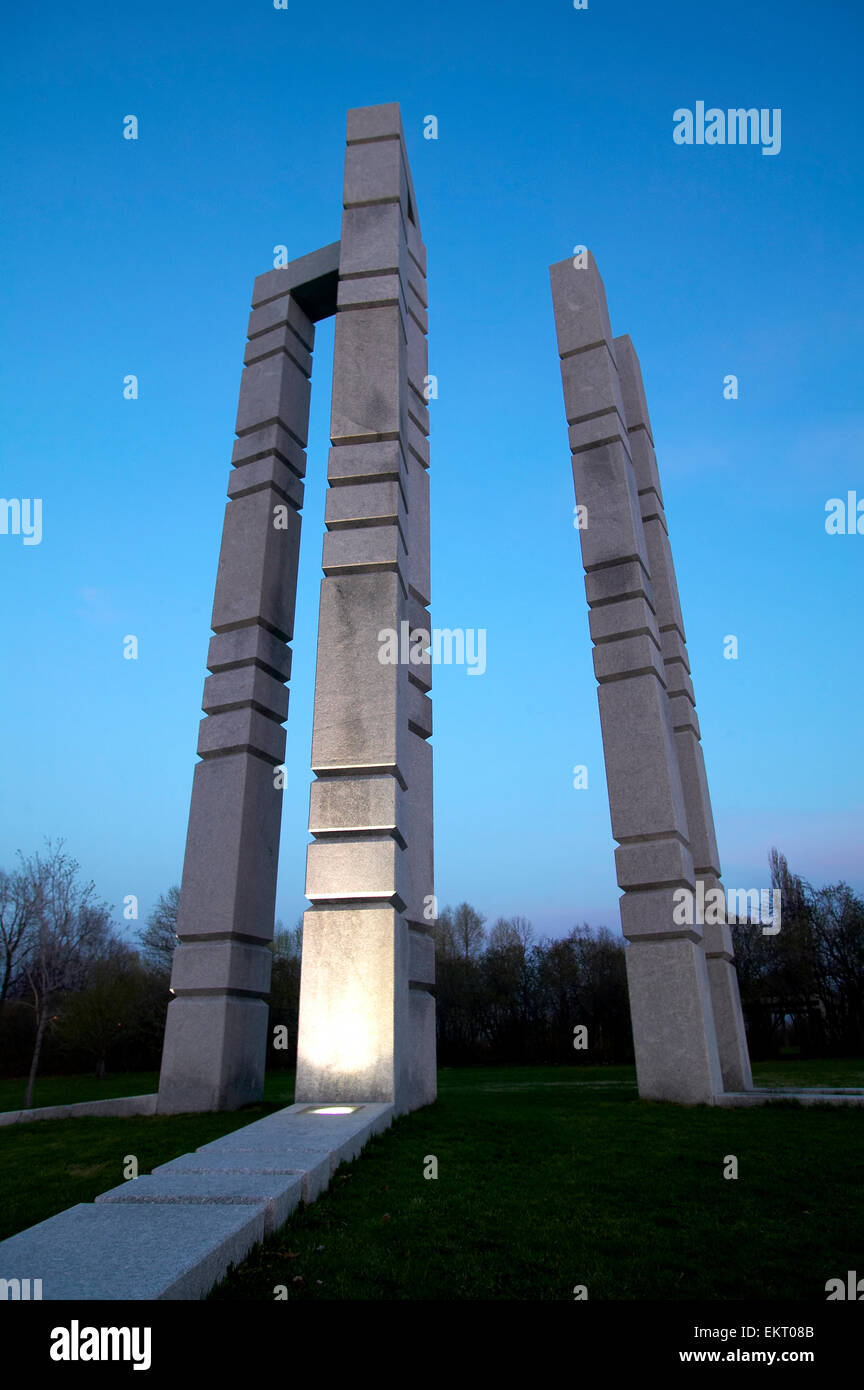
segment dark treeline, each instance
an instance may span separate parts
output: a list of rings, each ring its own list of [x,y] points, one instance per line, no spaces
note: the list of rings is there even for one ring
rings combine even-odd
[[[442,912],[436,928],[437,1009],[440,1065],[479,1062],[625,1062],[633,1057],[626,983],[626,944],[619,934],[582,927],[560,940],[532,941],[531,927],[521,918],[497,921],[487,933],[483,918],[469,904]],[[794,1053],[805,1057],[859,1055],[864,1051],[864,901],[844,882],[816,889],[789,870],[785,857],[773,849],[769,857],[772,887],[780,892],[781,916],[780,931],[764,930],[761,918],[732,925],[733,944],[751,1057],[759,1061]],[[574,1049],[574,1028],[587,1028],[587,1048]]]
[[[784,856],[773,849],[769,857],[772,887],[780,890],[782,919],[779,932],[767,935],[759,925],[733,927],[736,965],[751,1054],[756,1059],[775,1057],[788,1048],[805,1056],[849,1056],[864,1053],[864,900],[843,882],[817,889],[790,871]]]
[[[442,911],[436,925],[436,984],[439,1064],[545,1062],[625,1062],[633,1059],[623,940],[605,929],[575,928],[565,939],[534,941],[530,924],[524,918],[498,919],[487,933],[483,917],[467,903]]]
[[[49,841],[47,848],[0,875],[0,1071],[7,1076],[29,1076],[28,1097],[38,1072],[152,1070],[159,1066],[180,892],[175,886],[162,896],[132,943],[113,923],[109,907],[96,899],[92,883],[83,883],[75,861]],[[536,939],[529,921],[519,916],[491,923],[465,902],[442,910],[435,925],[439,1065],[494,1063],[622,1063],[633,1059],[626,981],[626,944],[618,932],[581,926],[561,939]],[[780,932],[765,931],[758,920],[732,927],[737,965],[751,1054],[757,1060],[795,1052],[805,1057],[864,1053],[864,902],[845,882],[816,889],[790,872],[783,856],[771,851],[771,885],[781,891],[782,921]],[[288,930],[278,923],[273,944],[270,1026],[284,1025],[287,1047],[270,1051],[270,1065],[291,1067],[295,1064],[303,923]]]

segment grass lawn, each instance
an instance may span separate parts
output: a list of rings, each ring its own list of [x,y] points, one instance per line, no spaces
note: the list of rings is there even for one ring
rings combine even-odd
[[[0,1239],[6,1238],[77,1203],[92,1201],[96,1196],[123,1181],[126,1155],[136,1156],[140,1174],[293,1102],[294,1072],[276,1072],[267,1077],[264,1104],[230,1113],[157,1117],[95,1118],[28,1122],[0,1128],[0,1172],[2,1176],[2,1201],[0,1205]],[[59,1104],[152,1092],[158,1086],[158,1073],[119,1075],[102,1079],[84,1076],[45,1078],[43,1094],[36,1097],[43,1104]],[[2,1087],[20,1087],[23,1083],[0,1082],[0,1103],[12,1109],[18,1098],[10,1106]]]
[[[775,1105],[744,1111],[638,1102],[630,1069],[509,1068],[442,1071],[438,1105],[402,1118],[355,1162],[340,1169],[328,1193],[298,1213],[210,1296],[216,1299],[272,1299],[278,1284],[294,1299],[571,1300],[576,1284],[586,1285],[589,1299],[824,1299],[825,1280],[864,1265],[861,1175],[864,1156],[864,1115],[858,1110]],[[854,1084],[864,1070],[859,1063],[774,1064],[762,1084]],[[725,1155],[738,1158],[739,1179],[723,1179]],[[438,1180],[422,1177],[426,1155],[439,1159]]]
[[[159,1072],[117,1074],[99,1078],[92,1074],[37,1077],[34,1088],[33,1107],[37,1108],[151,1093],[158,1088]],[[24,1107],[26,1088],[26,1078],[0,1079],[0,1111],[18,1110]]]
[[[341,1166],[328,1193],[301,1211],[210,1295],[214,1300],[273,1300],[275,1285],[285,1285],[290,1299],[572,1299],[574,1285],[586,1284],[589,1299],[824,1299],[825,1280],[864,1267],[864,1222],[860,1181],[864,1151],[864,1115],[856,1109],[774,1105],[743,1111],[638,1102],[632,1067],[444,1068],[436,1105],[400,1119],[353,1163]],[[0,1129],[0,1161],[4,1177],[0,1238],[120,1183],[125,1155],[136,1154],[141,1173],[286,1103],[294,1097],[292,1074],[270,1074],[263,1104],[234,1114],[40,1122]],[[864,1062],[832,1061],[757,1064],[757,1085],[864,1085]],[[46,1078],[41,1104],[74,1100],[103,1095],[154,1089],[156,1077]],[[727,1154],[738,1158],[738,1180],[722,1177]],[[423,1179],[427,1154],[438,1159],[438,1180]]]
[[[100,1078],[92,1074],[51,1076],[37,1079],[34,1089],[34,1108],[56,1106],[96,1100],[151,1094],[158,1090],[159,1072],[119,1073]],[[290,1104],[293,1100],[294,1072],[286,1070],[268,1073],[265,1084],[265,1101],[281,1105]],[[27,1078],[0,1079],[0,1112],[23,1108]]]

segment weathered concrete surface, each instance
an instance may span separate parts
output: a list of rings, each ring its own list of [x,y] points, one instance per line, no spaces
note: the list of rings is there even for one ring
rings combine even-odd
[[[323,551],[312,760],[317,780],[312,787],[306,893],[314,906],[305,914],[296,1096],[312,1102],[333,1093],[356,1100],[392,1103],[402,1113],[435,1098],[434,955],[417,952],[416,937],[431,941],[433,883],[430,665],[382,663],[380,632],[429,631],[429,497],[425,258],[398,105],[349,111],[338,279],[325,536]],[[411,961],[424,958],[425,966],[412,973]]]
[[[580,530],[613,834],[618,843],[616,859],[623,933],[630,941],[626,959],[639,1089],[643,1097],[709,1104],[724,1088],[707,964],[699,925],[679,927],[673,917],[674,891],[683,888],[694,894],[697,877],[690,814],[701,813],[702,836],[695,841],[700,871],[706,872],[708,804],[692,775],[692,758],[682,780],[673,699],[689,689],[679,608],[656,465],[650,440],[641,377],[629,340],[613,340],[603,285],[590,252],[584,265],[565,260],[549,268],[577,504],[586,509]],[[619,370],[616,349],[620,344],[624,371]]]
[[[123,1117],[154,1114],[156,1110],[157,1094],[124,1097],[15,1111],[0,1112],[0,1126],[34,1121],[91,1117]]]

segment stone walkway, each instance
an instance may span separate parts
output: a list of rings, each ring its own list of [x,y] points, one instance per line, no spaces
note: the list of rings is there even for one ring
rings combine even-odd
[[[240,1264],[255,1244],[280,1227],[301,1201],[310,1203],[327,1187],[338,1164],[356,1157],[370,1138],[390,1125],[395,1110],[391,1104],[346,1104],[336,1101],[314,1105],[294,1104],[106,1192],[90,1204],[78,1204],[0,1243],[0,1280],[41,1280],[43,1300],[193,1300],[203,1298],[232,1265]]]

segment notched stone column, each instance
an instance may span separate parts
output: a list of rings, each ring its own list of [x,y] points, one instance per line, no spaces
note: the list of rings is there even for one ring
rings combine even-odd
[[[159,1113],[234,1108],[260,1098],[263,1086],[281,810],[281,778],[273,771],[284,759],[290,650],[293,629],[314,326],[290,290],[306,283],[309,257],[305,261],[256,281],[238,408],[235,443],[215,590],[208,667],[191,803],[177,929],[180,940],[174,959],[158,1100]]]
[[[429,662],[403,660],[429,625],[429,516],[425,256],[397,104],[349,111],[335,334],[330,449],[322,569],[312,760],[316,781],[312,784],[306,894],[314,906],[305,914],[296,1096],[299,1101],[389,1101],[403,1112],[435,1098],[434,953],[432,947],[432,735]]]
[[[615,868],[624,895],[620,901],[622,929],[629,942],[626,959],[639,1091],[643,1097],[694,1103],[711,1101],[723,1087],[700,927],[678,927],[673,920],[674,890],[696,888],[689,827],[670,713],[660,614],[615,349],[602,282],[590,254],[588,266],[578,270],[569,258],[550,269],[576,498],[587,510],[587,524],[580,530],[613,834],[618,843]]]
[[[648,410],[639,362],[630,338],[625,334],[614,341],[654,591],[673,734],[686,810],[696,881],[702,883],[705,901],[713,890],[720,888],[720,865],[683,623]],[[728,1091],[752,1090],[752,1076],[729,925],[706,923],[702,930],[724,1088]]]

